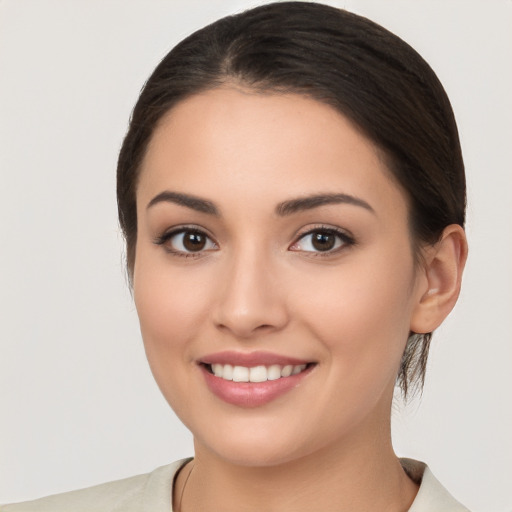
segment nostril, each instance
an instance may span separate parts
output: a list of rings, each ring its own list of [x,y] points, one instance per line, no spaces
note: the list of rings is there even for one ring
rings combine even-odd
[[[244,318],[234,318],[230,321],[218,322],[216,325],[217,329],[224,331],[231,331],[236,337],[243,338],[248,338],[258,334],[262,334],[269,333],[279,328],[279,326],[265,323],[259,324],[256,320],[249,317]]]
[[[273,326],[269,324],[264,324],[259,326],[254,330],[261,330],[259,331],[265,330],[269,330],[273,329]]]

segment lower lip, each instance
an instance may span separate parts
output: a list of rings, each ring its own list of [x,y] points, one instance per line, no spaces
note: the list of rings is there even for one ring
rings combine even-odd
[[[208,387],[212,393],[225,402],[241,407],[252,408],[264,405],[276,399],[296,387],[310,372],[313,366],[307,368],[299,374],[272,380],[257,383],[245,382],[235,382],[226,380],[216,376],[208,371],[204,365],[200,365],[201,370],[205,378]]]

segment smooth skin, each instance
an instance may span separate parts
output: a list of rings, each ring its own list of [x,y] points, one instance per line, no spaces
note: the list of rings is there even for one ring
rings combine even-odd
[[[178,512],[203,511],[405,511],[410,507],[418,488],[403,471],[391,446],[390,415],[394,384],[409,332],[429,332],[439,326],[457,300],[467,250],[464,232],[459,226],[448,226],[436,246],[423,248],[418,264],[413,255],[406,196],[392,177],[376,147],[333,108],[297,94],[259,94],[231,84],[185,99],[167,114],[156,129],[143,163],[137,191],[138,235],[133,279],[134,295],[148,360],[163,395],[194,436],[195,460],[178,475],[173,503]],[[261,407],[245,408],[225,403],[208,389],[198,363],[204,355],[227,350],[245,352],[262,350],[314,362],[313,370],[295,388]],[[340,194],[356,199],[282,213],[284,203],[311,195]],[[168,200],[149,203],[164,192],[196,197],[212,207],[202,209]],[[333,249],[319,251],[312,242],[311,230],[332,237]],[[180,497],[186,477],[193,466],[179,511]],[[192,229],[197,245],[184,244]]]

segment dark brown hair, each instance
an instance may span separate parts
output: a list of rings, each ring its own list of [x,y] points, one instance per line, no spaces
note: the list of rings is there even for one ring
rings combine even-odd
[[[261,92],[299,93],[330,105],[352,121],[384,154],[390,171],[405,192],[409,202],[410,226],[414,247],[435,243],[449,224],[464,225],[466,196],[464,168],[456,124],[448,97],[432,69],[419,54],[400,38],[366,18],[322,4],[301,2],[281,2],[264,5],[220,20],[190,35],[165,56],[146,83],[134,108],[127,133],[120,152],[117,171],[117,189],[119,220],[127,245],[127,264],[130,277],[133,271],[137,233],[136,192],[140,167],[152,135],[160,120],[174,105],[188,97],[230,82]],[[397,379],[405,396],[412,383],[423,384],[431,334],[410,334]]]

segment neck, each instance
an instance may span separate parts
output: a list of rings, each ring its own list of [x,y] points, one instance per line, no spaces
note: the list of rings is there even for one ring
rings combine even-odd
[[[175,497],[180,496],[188,476],[182,503],[175,503],[176,512],[221,510],[225,512],[254,511],[305,512],[315,510],[329,510],[359,512],[367,511],[400,512],[408,510],[417,492],[417,487],[406,475],[392,449],[389,427],[372,433],[372,442],[368,443],[368,437],[360,430],[349,439],[345,439],[336,446],[331,445],[304,457],[272,466],[256,467],[233,464],[204,449],[199,442],[195,441],[196,453],[193,470],[189,477],[190,467],[181,472],[176,483]]]

